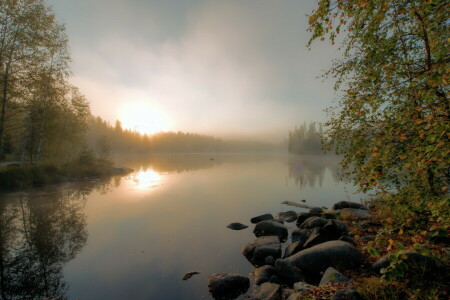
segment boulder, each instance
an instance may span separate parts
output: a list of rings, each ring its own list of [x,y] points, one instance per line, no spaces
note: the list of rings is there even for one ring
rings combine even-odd
[[[307,278],[312,282],[319,282],[321,277],[320,274],[330,267],[333,267],[342,270],[354,269],[360,266],[362,262],[362,254],[354,247],[348,243],[341,241],[329,241],[301,251],[287,258],[280,260],[277,260],[275,264],[277,270],[277,263],[281,261],[286,265],[300,269]]]
[[[362,219],[371,218],[372,216],[367,209],[357,209],[349,208],[345,208],[337,211],[340,216],[344,218],[355,219]]]
[[[272,283],[267,282],[262,284],[256,292],[253,298],[255,300],[281,300],[281,290],[280,285]]]
[[[265,256],[264,263],[265,265],[269,265],[273,266],[275,262],[275,258],[272,256],[267,256],[266,258]]]
[[[297,218],[297,213],[294,211],[287,211],[285,212],[280,212],[276,214],[275,213],[275,218],[286,222],[292,222],[296,220]]]
[[[314,285],[311,285],[305,282],[301,281],[302,282],[295,282],[293,286],[296,291],[304,292],[309,290],[315,287]]]
[[[355,238],[347,235],[344,235],[340,237],[339,240],[350,243],[351,244],[355,246],[356,246],[356,240],[354,239]]]
[[[273,218],[272,214],[264,214],[262,215],[261,215],[254,217],[250,220],[252,224],[256,224],[262,221],[269,220],[273,219]]]
[[[288,257],[304,249],[303,244],[303,242],[299,241],[297,242],[295,242],[286,247],[283,257],[284,258]]]
[[[214,299],[233,299],[239,296],[247,291],[250,285],[250,281],[249,278],[240,274],[230,273],[223,273],[219,274],[214,274],[208,278],[208,285],[209,291],[212,295]]]
[[[277,259],[275,263],[275,269],[276,273],[281,280],[285,283],[290,286],[296,282],[305,280],[305,277],[302,272],[299,268],[281,259]]]
[[[287,300],[303,300],[305,298],[303,294],[304,293],[297,292],[299,293],[295,293],[291,294]]]
[[[256,285],[260,285],[264,283],[269,281],[272,276],[275,275],[275,268],[272,266],[268,265],[264,265],[264,266],[256,268],[254,271],[254,276]]]
[[[241,252],[253,265],[257,266],[261,266],[266,264],[266,259],[270,257],[274,259],[280,258],[282,253],[281,246],[280,242],[278,237],[274,236],[264,236],[258,238],[252,242],[249,243],[242,248]]]
[[[292,242],[300,242],[305,243],[308,238],[311,232],[310,230],[306,229],[297,229],[293,231],[292,230],[291,237]]]
[[[253,233],[258,237],[263,236],[278,236],[280,240],[280,241],[284,241],[287,239],[288,235],[288,230],[286,226],[277,222],[272,221],[268,220],[270,221],[264,221],[257,223],[257,224],[254,229]]]
[[[327,219],[320,217],[315,216],[307,219],[298,227],[306,229],[312,229],[317,227],[321,227],[325,225],[328,221]]]
[[[367,209],[366,207],[359,203],[348,201],[341,201],[336,203],[335,203],[332,208],[334,210],[338,210],[346,208],[359,209]]]
[[[309,212],[312,213],[316,213],[321,214],[323,210],[321,207],[314,207],[310,208]]]
[[[331,299],[334,300],[362,300],[362,298],[355,290],[351,289],[339,289]]]
[[[327,284],[331,283],[335,283],[350,284],[350,282],[348,278],[339,272],[335,269],[331,267],[328,267],[322,277],[321,282],[320,280],[319,286],[327,285]]]
[[[306,213],[299,213],[297,218],[297,222],[296,223],[297,227],[300,227],[303,223],[305,221],[309,218],[312,217],[318,217],[321,215],[318,213],[312,213],[308,212]]]
[[[248,226],[241,223],[235,222],[236,223],[231,223],[226,227],[233,230],[240,230],[248,228]]]

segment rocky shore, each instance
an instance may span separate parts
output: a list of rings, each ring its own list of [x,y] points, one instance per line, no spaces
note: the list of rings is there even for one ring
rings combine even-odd
[[[342,201],[333,205],[332,210],[293,203],[284,203],[309,211],[303,212],[288,211],[257,216],[250,220],[254,226],[253,231],[256,239],[243,246],[241,252],[255,268],[249,275],[230,273],[213,274],[209,277],[208,288],[214,299],[236,299],[258,300],[341,299],[363,299],[355,289],[353,284],[363,272],[371,272],[380,276],[380,271],[391,263],[387,255],[374,262],[357,245],[375,239],[374,234],[380,225],[375,222],[368,208],[358,203]],[[414,252],[404,252],[406,264],[412,265],[420,265],[422,271],[437,275],[444,270],[440,262],[430,257]],[[350,232],[352,226],[364,227],[365,236],[354,235]],[[227,227],[234,230],[244,230],[248,226],[240,223],[232,223]]]

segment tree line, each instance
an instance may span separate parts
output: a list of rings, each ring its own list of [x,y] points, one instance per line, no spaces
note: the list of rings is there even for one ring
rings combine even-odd
[[[79,90],[68,82],[68,77],[70,72],[69,65],[68,41],[64,26],[56,22],[54,13],[44,0],[9,0],[0,2],[0,160],[8,159],[39,164],[43,161],[59,162],[73,159],[82,148],[84,136],[90,112],[89,105],[86,99]]]
[[[254,141],[226,140],[207,135],[185,132],[163,132],[150,135],[144,134],[123,128],[120,121],[116,121],[114,126],[99,117],[91,117],[88,122],[89,126],[86,134],[88,147],[100,157],[108,157],[114,154],[149,153],[192,153],[237,152],[257,152],[278,151],[282,150],[282,145]]]
[[[288,139],[288,149],[289,153],[296,154],[322,154],[321,145],[321,137],[323,134],[323,127],[321,123],[310,122],[308,125],[305,121],[303,124],[295,128],[289,132]]]

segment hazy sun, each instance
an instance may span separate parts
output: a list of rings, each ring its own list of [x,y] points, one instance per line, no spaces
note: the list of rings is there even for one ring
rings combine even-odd
[[[162,110],[145,100],[140,100],[138,101],[131,101],[123,103],[119,108],[118,117],[122,124],[123,128],[139,132],[143,134],[153,134],[158,132],[171,130],[168,118]]]

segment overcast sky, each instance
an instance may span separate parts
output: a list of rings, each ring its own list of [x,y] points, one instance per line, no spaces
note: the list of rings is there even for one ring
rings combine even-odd
[[[122,121],[124,126],[138,131],[179,130],[226,136],[233,134],[239,136],[269,136],[281,139],[286,136],[288,130],[304,121],[322,121],[326,118],[323,109],[331,105],[333,96],[332,85],[317,78],[323,70],[329,67],[335,50],[327,43],[315,43],[311,51],[305,47],[310,35],[307,31],[307,15],[316,7],[316,0],[116,0],[48,0],[55,10],[59,22],[66,25],[70,43],[73,76],[71,80],[89,99],[93,113],[113,123],[118,119]]]

